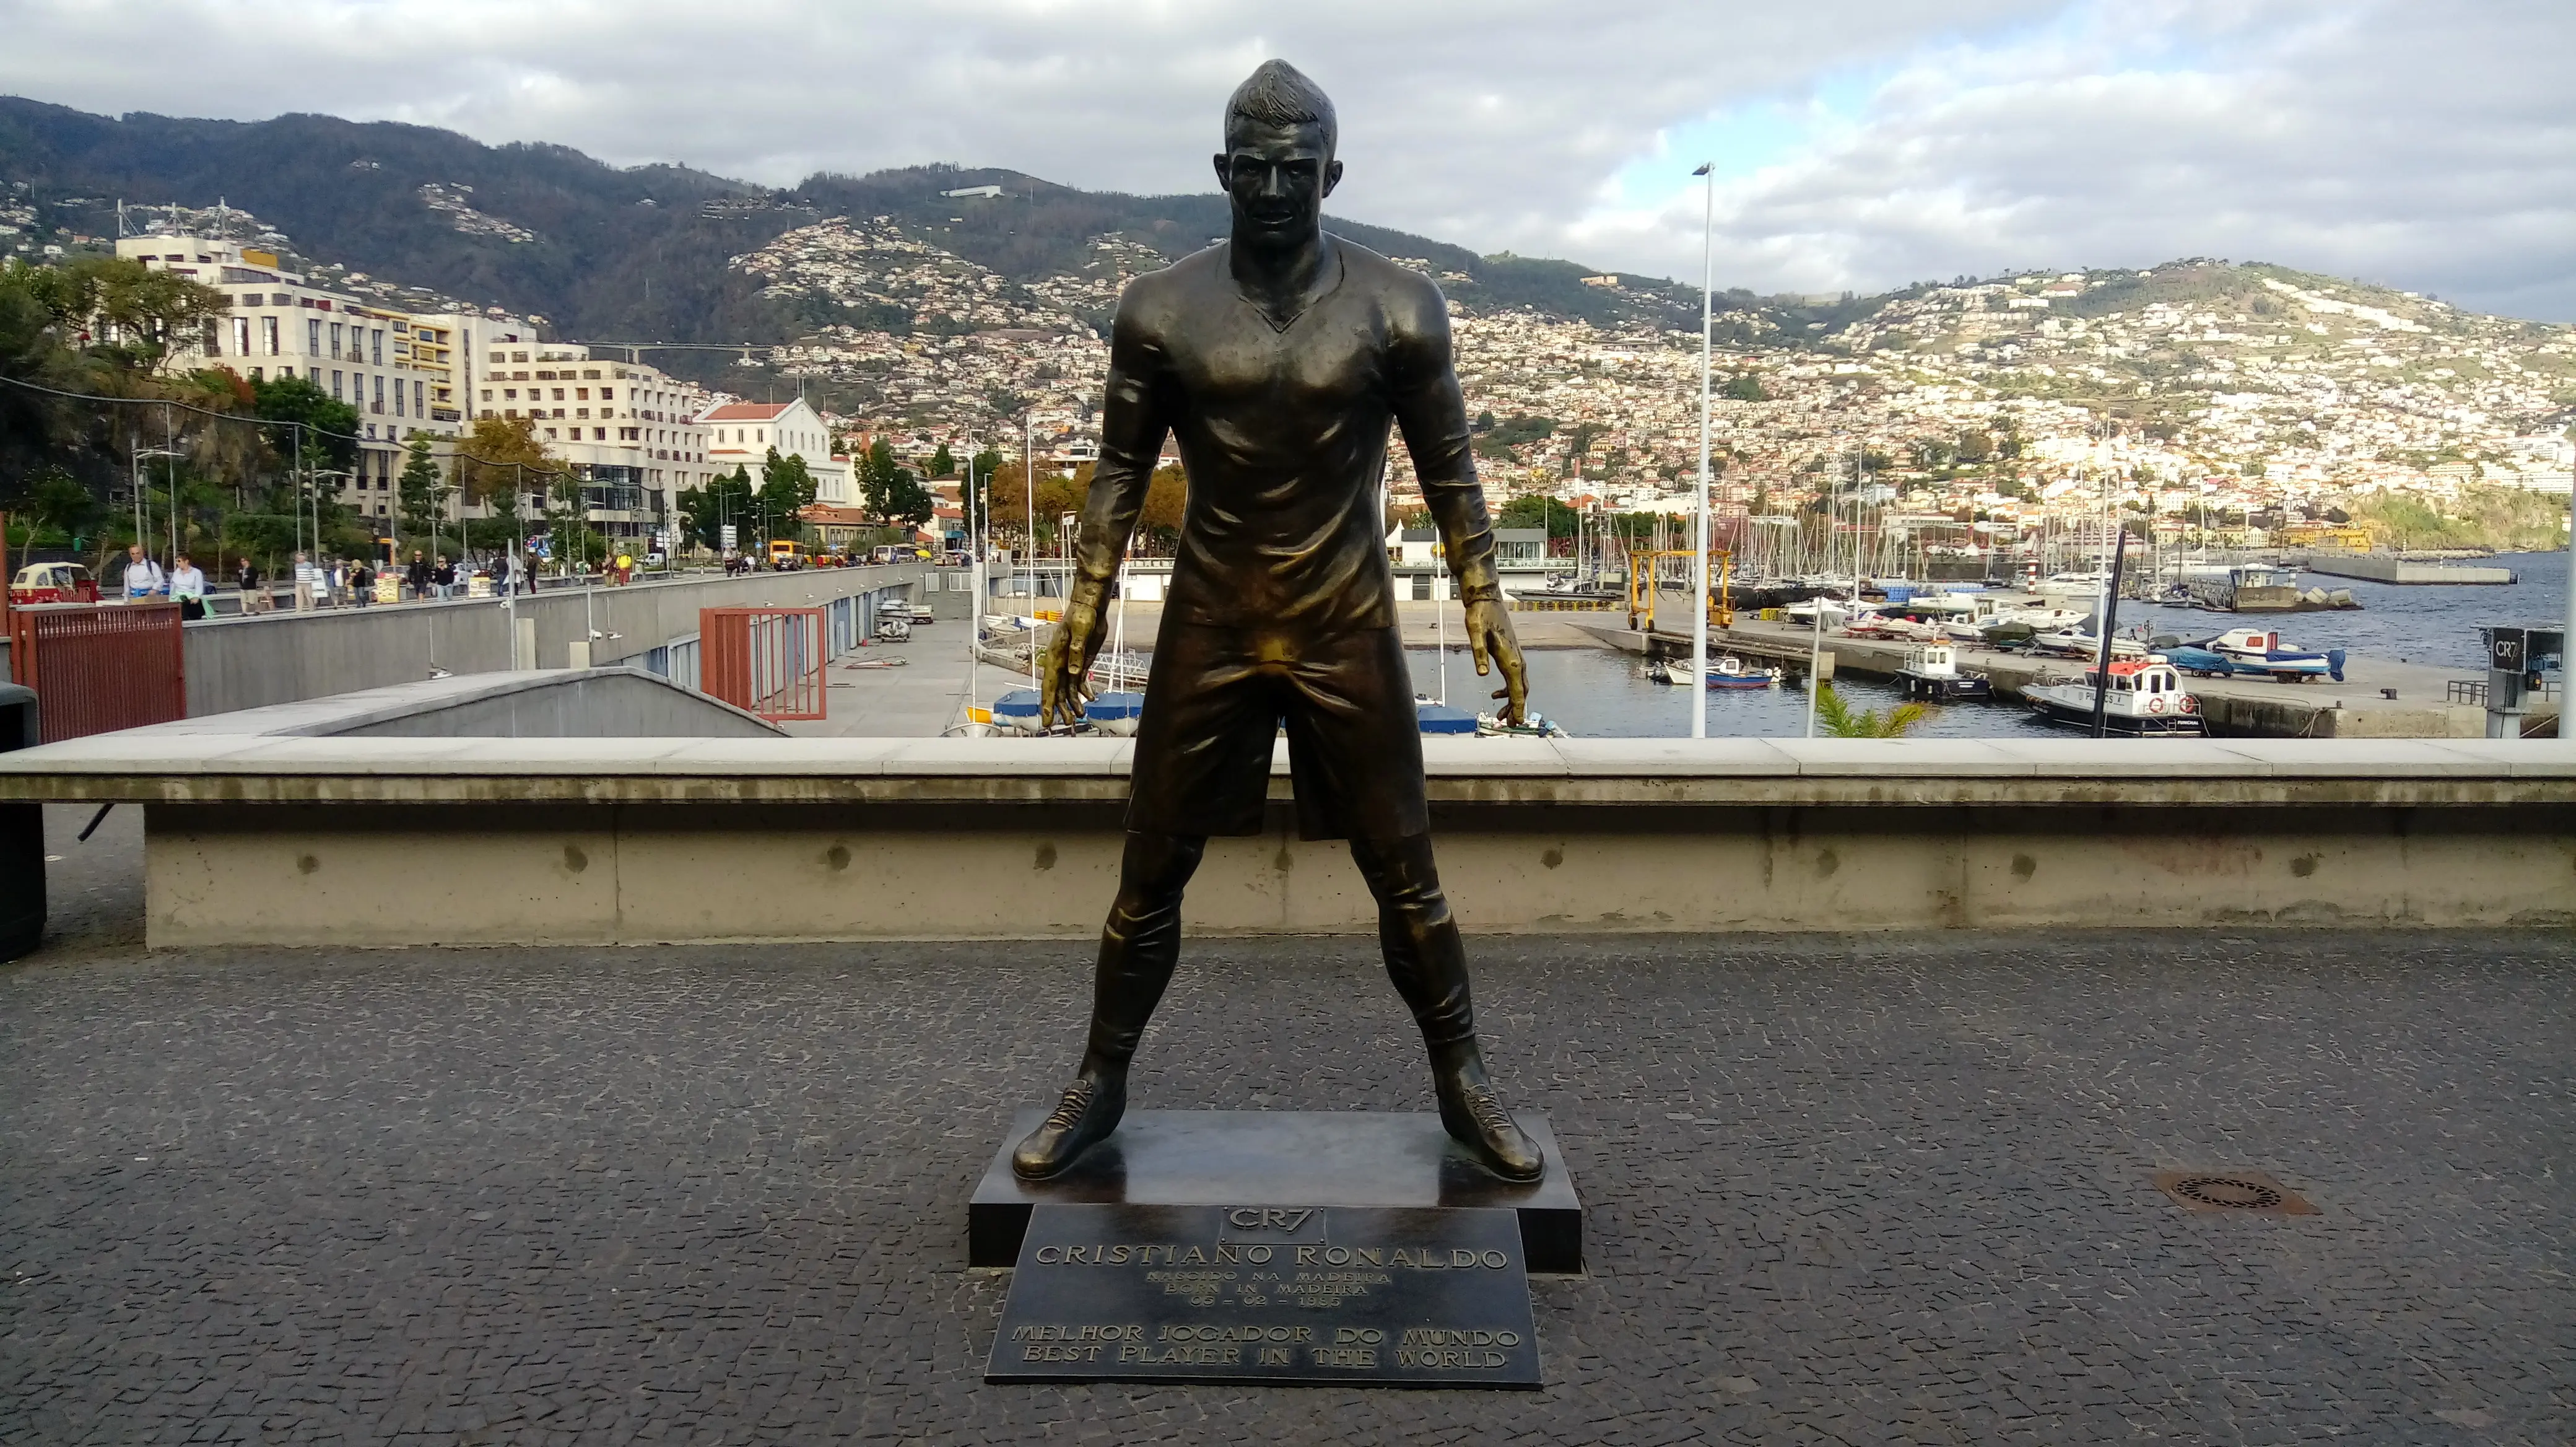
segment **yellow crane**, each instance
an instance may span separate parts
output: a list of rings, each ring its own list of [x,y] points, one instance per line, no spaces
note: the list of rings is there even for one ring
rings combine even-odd
[[[1693,555],[1689,550],[1647,550],[1628,554],[1628,612],[1630,629],[1637,630],[1642,612],[1645,631],[1652,632],[1655,626],[1656,597],[1661,591],[1656,575],[1658,561],[1667,558],[1689,560]],[[1725,628],[1733,626],[1734,617],[1729,590],[1731,579],[1731,550],[1717,549],[1712,554],[1717,565],[1718,587],[1710,600],[1710,619],[1715,626]]]

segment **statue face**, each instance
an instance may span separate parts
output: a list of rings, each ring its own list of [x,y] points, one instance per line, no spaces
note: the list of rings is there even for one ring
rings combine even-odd
[[[1319,124],[1280,126],[1238,119],[1228,129],[1228,150],[1214,158],[1218,177],[1230,196],[1236,235],[1257,241],[1274,237],[1291,241],[1312,235],[1319,225],[1321,202],[1331,193],[1343,173],[1341,163],[1333,159],[1325,128]]]

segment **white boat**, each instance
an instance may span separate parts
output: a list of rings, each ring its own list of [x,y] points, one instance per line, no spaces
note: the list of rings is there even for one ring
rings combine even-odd
[[[2276,630],[2239,627],[2189,646],[2219,654],[2244,671],[2262,672],[2280,681],[2297,681],[2325,677],[2342,682],[2345,650],[2305,651],[2284,644]]]
[[[2031,640],[2032,650],[2088,660],[2099,659],[2101,651],[2101,639],[2097,634],[2069,627],[2036,633]],[[2149,650],[2145,643],[2115,636],[2112,640],[2112,657],[2147,657]]]
[[[1962,672],[1957,666],[1954,648],[1946,643],[1926,643],[1907,649],[1905,663],[1894,676],[1909,697],[1943,703],[1991,698],[1992,684],[1987,675]]]
[[[1777,687],[1786,674],[1778,667],[1754,667],[1732,655],[1724,655],[1712,660],[1706,678],[1706,687],[1715,690],[1747,690]],[[1686,686],[1692,679],[1692,668],[1688,660],[1666,660],[1646,664],[1646,675],[1651,681]]]
[[[2195,697],[2184,690],[2179,673],[2159,656],[2134,659],[2116,657],[2110,665],[2109,686],[2101,693],[2106,732],[2137,736],[2199,736],[2206,732]],[[2087,668],[2080,679],[2050,680],[2023,686],[2022,697],[2045,719],[2089,730],[2092,724],[2099,670]]]
[[[1843,600],[1827,597],[1806,599],[1784,606],[1780,611],[1784,620],[1798,627],[1813,629],[1816,625],[1816,617],[1820,607],[1823,614],[1822,625],[1827,631],[1841,626],[1856,612],[1854,605]]]

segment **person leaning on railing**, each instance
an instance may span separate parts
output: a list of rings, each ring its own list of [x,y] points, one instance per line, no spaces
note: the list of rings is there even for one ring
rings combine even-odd
[[[150,558],[140,545],[129,545],[127,566],[124,572],[123,597],[126,602],[140,601],[156,595],[166,595],[169,590],[168,580],[160,565]]]
[[[205,602],[207,583],[204,573],[194,565],[189,556],[184,553],[177,555],[168,576],[169,595],[180,604],[183,620],[198,620],[206,616]]]

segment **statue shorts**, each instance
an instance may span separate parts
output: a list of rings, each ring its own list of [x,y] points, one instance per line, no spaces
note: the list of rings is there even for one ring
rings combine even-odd
[[[1367,627],[1315,637],[1167,620],[1160,635],[1137,736],[1127,826],[1130,831],[1186,836],[1260,834],[1275,738],[1286,729],[1301,838],[1396,840],[1428,832],[1420,734],[1409,667],[1396,627]]]

